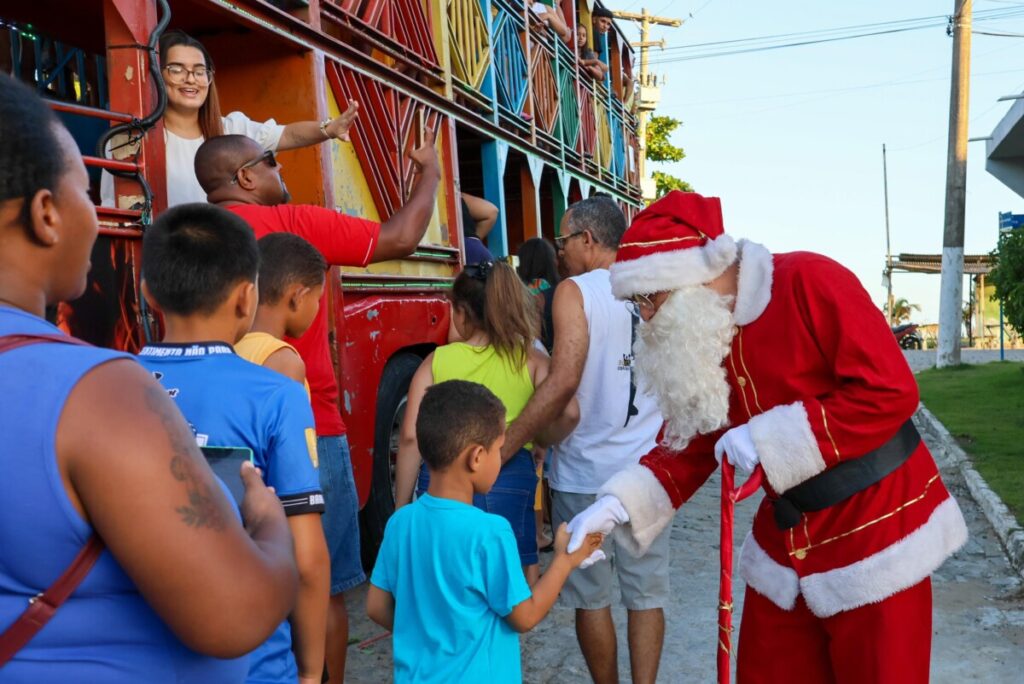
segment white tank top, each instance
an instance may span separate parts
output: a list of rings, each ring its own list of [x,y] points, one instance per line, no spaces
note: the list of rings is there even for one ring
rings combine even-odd
[[[654,447],[662,422],[654,397],[648,394],[633,365],[634,320],[625,303],[613,298],[608,269],[599,269],[571,278],[581,291],[590,340],[586,362],[576,397],[580,405],[581,419],[574,432],[555,448],[549,476],[550,485],[559,491],[588,494],[595,493],[604,482],[623,467],[636,462]]]

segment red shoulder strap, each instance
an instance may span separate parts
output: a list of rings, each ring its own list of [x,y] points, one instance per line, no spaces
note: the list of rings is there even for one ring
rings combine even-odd
[[[88,575],[104,548],[103,541],[94,533],[69,566],[55,582],[43,592],[29,600],[28,608],[0,635],[0,669],[33,638]],[[0,353],[36,343],[62,343],[89,346],[85,342],[69,336],[60,334],[13,334],[0,337]]]
[[[54,343],[60,343],[84,346],[91,346],[86,342],[67,335],[54,333],[55,334],[12,334],[0,336],[0,353],[33,344],[49,342]]]
[[[29,604],[25,611],[0,636],[0,669],[38,633],[53,616],[57,610],[83,581],[94,565],[104,548],[103,541],[94,533],[64,573],[45,591],[29,600]]]

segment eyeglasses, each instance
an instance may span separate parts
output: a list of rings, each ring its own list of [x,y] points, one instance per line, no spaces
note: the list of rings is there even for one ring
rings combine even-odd
[[[274,152],[271,150],[267,150],[257,158],[247,162],[237,169],[231,179],[231,184],[236,184],[239,182],[238,175],[242,170],[256,166],[265,161],[269,167],[274,168],[278,166]]]
[[[625,302],[631,313],[637,316],[640,316],[642,310],[654,311],[656,307],[649,295],[637,294],[630,298]]]
[[[554,242],[556,249],[560,251],[564,250],[565,246],[569,240],[573,237],[580,235],[587,231],[583,230],[567,235],[554,238]]]
[[[187,80],[187,76],[191,74],[197,84],[207,84],[212,82],[214,71],[204,66],[197,66],[192,69],[188,69],[185,65],[177,63],[171,63],[164,66],[163,69],[167,75],[167,80],[172,83],[178,84],[183,83]]]

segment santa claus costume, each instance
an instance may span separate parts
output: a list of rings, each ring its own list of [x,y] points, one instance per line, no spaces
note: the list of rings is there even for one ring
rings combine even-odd
[[[806,252],[772,254],[758,243],[735,241],[723,232],[719,199],[675,191],[639,214],[623,237],[611,277],[615,296],[625,299],[662,292],[673,293],[640,331],[636,358],[640,371],[651,377],[666,423],[659,446],[637,464],[615,475],[602,488],[606,504],[622,505],[630,522],[616,530],[642,551],[716,468],[715,445],[739,466],[762,465],[767,490],[739,556],[739,571],[748,585],[740,632],[737,679],[741,682],[863,682],[908,684],[928,681],[931,632],[931,574],[967,540],[967,530],[958,506],[946,489],[930,453],[910,421],[919,403],[916,382],[882,314],[851,272],[828,257]],[[706,287],[738,262],[734,301]]]

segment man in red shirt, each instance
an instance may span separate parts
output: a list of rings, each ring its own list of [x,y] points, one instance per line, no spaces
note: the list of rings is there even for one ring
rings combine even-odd
[[[247,136],[229,135],[208,139],[197,152],[195,160],[197,178],[207,194],[208,201],[233,211],[248,222],[258,238],[273,232],[287,232],[303,237],[320,251],[329,265],[358,267],[407,256],[417,248],[433,214],[440,176],[433,135],[428,134],[423,146],[409,153],[418,170],[418,179],[406,204],[382,224],[313,205],[289,205],[289,193],[280,175],[281,166],[273,155]],[[365,581],[359,547],[358,504],[345,428],[338,407],[339,392],[329,348],[325,291],[318,314],[309,330],[299,340],[290,340],[305,363],[316,425],[321,485],[327,502],[323,522],[331,558],[331,601],[328,619],[327,666],[333,681],[343,681],[348,633],[348,622],[343,592]]]

